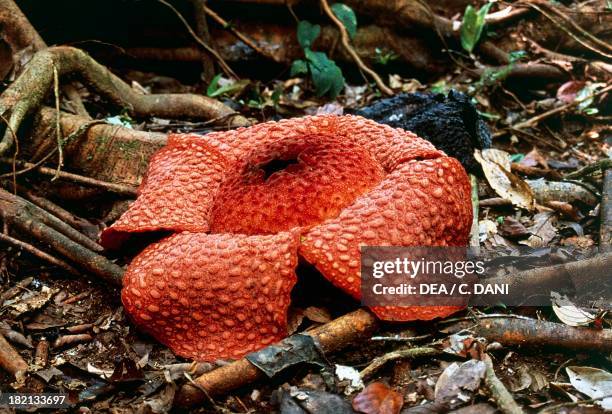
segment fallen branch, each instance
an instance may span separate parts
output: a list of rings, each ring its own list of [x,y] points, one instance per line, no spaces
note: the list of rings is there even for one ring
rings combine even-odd
[[[33,277],[28,277],[18,281],[14,283],[15,284],[0,295],[0,306],[2,306],[5,301],[11,299],[29,286],[34,279]]]
[[[185,407],[200,403],[206,399],[206,395],[213,396],[222,395],[232,390],[249,384],[257,380],[265,378],[265,374],[253,365],[247,359],[243,358],[234,362],[206,373],[195,379],[193,383],[184,385],[177,394],[175,401],[178,405]],[[368,311],[361,309],[336,319],[311,331],[302,332],[313,337],[325,354],[337,351],[357,341],[368,338],[378,327],[378,319]]]
[[[524,412],[520,406],[515,402],[512,396],[501,381],[496,376],[491,358],[488,354],[484,354],[483,361],[486,365],[485,378],[485,382],[492,396],[495,400],[501,412],[507,414],[523,414]]]
[[[26,373],[28,368],[28,364],[25,361],[13,347],[7,341],[1,333],[0,335],[0,366],[8,372],[13,375],[18,379]]]
[[[369,377],[381,368],[388,362],[400,359],[412,359],[422,357],[426,357],[438,355],[443,352],[435,348],[427,347],[417,347],[419,348],[410,347],[395,350],[375,359],[365,368],[360,373],[361,378],[367,378]]]
[[[209,119],[235,115],[229,122],[229,126],[242,126],[250,124],[248,120],[220,102],[204,96],[188,94],[156,94],[146,95],[137,93],[127,84],[81,50],[70,47],[62,46],[47,49],[37,53],[31,60],[22,74],[4,92],[0,97],[0,115],[10,112],[9,125],[0,144],[0,155],[6,152],[14,142],[9,130],[17,131],[23,120],[31,113],[39,108],[48,92],[52,88],[54,67],[60,75],[79,74],[86,83],[112,102],[125,108],[134,116],[157,116],[171,118],[180,118],[184,117]]]
[[[599,280],[599,275],[606,275],[612,267],[612,253],[603,253],[590,258],[556,265],[531,269],[517,272],[504,276],[485,279],[487,283],[493,284],[500,283],[508,284],[509,291],[514,292],[541,292],[544,285],[547,291],[561,288],[569,285],[574,287],[587,286],[596,286],[603,281]]]
[[[562,324],[509,315],[507,316],[494,316],[475,319],[471,318],[456,319],[440,322],[441,325],[449,325],[444,328],[444,332],[453,333],[468,329],[478,336],[486,338],[490,342],[498,342],[506,346],[535,347],[552,347],[565,349],[572,352],[585,351],[597,351],[605,353],[612,351],[612,329],[594,329],[582,327],[574,327]]]
[[[578,170],[568,174],[566,174],[564,178],[569,179],[575,179],[590,175],[596,172],[603,171],[607,170],[612,168],[612,159],[606,158],[593,163],[588,165]]]
[[[533,192],[537,203],[543,205],[551,201],[559,201],[571,203],[578,201],[591,206],[595,206],[598,201],[596,196],[590,191],[582,185],[577,184],[573,182],[561,181],[550,181],[543,179],[525,180]]]
[[[295,35],[295,25],[272,25],[259,22],[255,23],[238,21],[232,21],[232,25],[255,44],[258,49],[240,47],[234,35],[228,31],[210,28],[220,54],[229,62],[246,62],[256,60],[260,55],[256,49],[262,50],[266,55],[273,56],[274,61],[289,65],[294,60],[300,58],[303,54]],[[432,51],[426,39],[416,36],[400,35],[393,29],[372,25],[357,27],[357,32],[352,41],[353,47],[362,60],[370,65],[376,64],[377,55],[371,52],[377,47],[390,52],[397,56],[397,60],[411,67],[429,74],[441,73],[445,61]],[[102,51],[100,56],[110,59],[122,52],[130,58],[158,61],[199,62],[202,58],[202,52],[195,47],[163,48],[141,48],[128,48],[122,51],[112,50]],[[333,25],[322,25],[320,37],[314,42],[313,49],[334,53],[334,60],[353,64],[353,59],[344,48],[332,49],[338,38],[338,30]]]
[[[326,14],[335,24],[340,32],[342,45],[362,71],[366,72],[376,83],[379,89],[386,95],[393,95],[393,91],[388,87],[385,84],[375,71],[374,71],[366,65],[364,63],[351,45],[350,42],[350,38],[347,30],[344,25],[333,12],[328,4],[327,0],[320,0],[321,5]]]

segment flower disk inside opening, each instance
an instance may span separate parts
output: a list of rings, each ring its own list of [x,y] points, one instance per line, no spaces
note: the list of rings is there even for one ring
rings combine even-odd
[[[327,135],[313,134],[264,144],[253,150],[245,166],[228,177],[222,186],[213,208],[211,230],[216,233],[271,234],[297,227],[309,227],[338,216],[342,209],[353,203],[357,197],[367,192],[384,178],[384,170],[363,146]]]

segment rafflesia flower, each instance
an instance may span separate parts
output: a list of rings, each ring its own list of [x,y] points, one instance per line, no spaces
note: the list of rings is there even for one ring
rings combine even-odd
[[[166,146],[153,156],[136,200],[124,215],[101,235],[105,247],[117,247],[133,233],[167,231],[171,235],[150,245],[135,257],[125,273],[122,299],[125,309],[137,326],[171,348],[176,354],[202,361],[240,357],[285,337],[290,293],[296,281],[295,270],[299,256],[317,268],[330,282],[359,300],[360,296],[360,245],[419,246],[465,246],[472,220],[469,181],[460,163],[413,134],[355,116],[331,116],[327,115],[263,123],[247,128],[205,135],[170,135]],[[381,319],[402,321],[442,317],[458,310],[455,306],[428,307],[381,307],[372,309]]]

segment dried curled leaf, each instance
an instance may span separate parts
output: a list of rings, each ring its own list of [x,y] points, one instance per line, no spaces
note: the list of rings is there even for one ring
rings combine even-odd
[[[526,209],[531,210],[535,207],[535,201],[533,192],[528,184],[519,177],[510,172],[511,168],[511,164],[509,154],[504,151],[496,149],[486,149],[481,151],[476,150],[474,155],[476,159],[481,165],[488,181],[490,185],[500,197],[509,200],[515,205]]]

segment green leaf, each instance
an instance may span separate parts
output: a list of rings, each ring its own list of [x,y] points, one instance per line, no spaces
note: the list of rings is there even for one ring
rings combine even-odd
[[[467,52],[471,53],[481,37],[484,28],[486,16],[493,3],[488,3],[477,11],[473,6],[468,5],[464,13],[461,29],[461,42],[462,46]]]
[[[212,97],[215,92],[219,89],[219,81],[222,75],[223,74],[217,74],[211,81],[207,88],[207,92],[206,92],[208,97]]]
[[[294,76],[298,75],[307,74],[308,72],[308,66],[307,62],[301,59],[297,59],[292,62],[290,73],[290,76]]]
[[[313,24],[305,20],[298,22],[297,33],[297,38],[299,43],[303,49],[310,48],[319,35],[322,28],[317,24]]]
[[[215,97],[220,96],[226,94],[230,94],[240,90],[247,86],[249,80],[243,80],[241,81],[235,82],[220,87],[213,92],[207,95],[210,97]]]
[[[353,39],[356,33],[357,29],[357,20],[356,15],[352,8],[342,3],[336,3],[331,6],[332,11],[336,16],[342,23],[346,29],[348,33],[350,38]]]
[[[305,51],[305,55],[309,63],[312,78],[317,96],[321,96],[328,94],[331,98],[335,98],[343,89],[345,81],[342,72],[335,62],[329,59],[325,53],[321,52],[315,52],[307,48]]]

